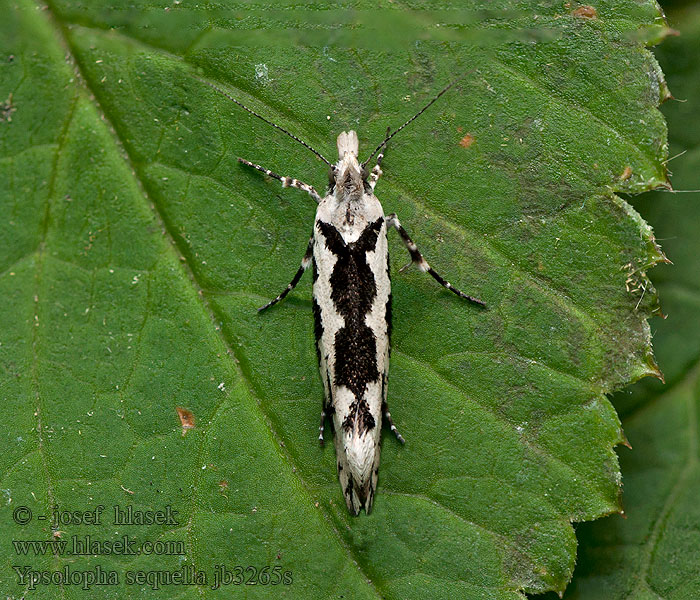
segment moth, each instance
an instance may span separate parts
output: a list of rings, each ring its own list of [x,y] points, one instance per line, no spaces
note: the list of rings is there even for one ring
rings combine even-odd
[[[240,157],[238,161],[282,183],[283,187],[293,187],[307,192],[318,204],[313,230],[300,266],[290,283],[278,296],[257,310],[264,311],[280,301],[296,286],[310,264],[313,272],[313,308],[317,354],[324,393],[318,440],[322,445],[326,419],[331,416],[334,429],[338,476],[348,509],[355,516],[364,508],[367,515],[371,512],[376,491],[380,456],[382,419],[386,421],[400,442],[405,443],[393,421],[387,405],[387,397],[392,311],[392,302],[387,234],[390,228],[395,229],[408,250],[412,262],[447,289],[471,303],[484,307],[484,302],[464,293],[450,284],[429,265],[394,213],[386,215],[373,190],[382,174],[381,166],[387,144],[391,138],[417,118],[453,86],[456,80],[447,85],[420,110],[396,130],[387,129],[386,136],[365,161],[359,162],[359,143],[356,131],[344,131],[337,136],[338,162],[332,163],[307,143],[280,126],[263,117],[208,81],[199,79],[245,110],[302,144],[330,167],[328,192],[322,197],[315,188],[294,178],[281,175]],[[367,167],[376,154],[376,162],[369,172]]]

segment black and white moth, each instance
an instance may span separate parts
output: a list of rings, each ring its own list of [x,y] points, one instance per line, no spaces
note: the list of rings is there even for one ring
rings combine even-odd
[[[391,327],[391,291],[387,231],[391,227],[397,230],[411,257],[420,270],[428,273],[440,284],[471,303],[484,306],[483,302],[462,292],[450,284],[430,266],[400,223],[395,213],[387,216],[373,191],[382,173],[381,166],[386,146],[390,139],[420,115],[453,85],[454,81],[445,87],[411,118],[392,132],[389,127],[386,137],[363,163],[358,163],[359,143],[356,131],[341,132],[337,138],[338,161],[334,164],[301,139],[255,112],[208,81],[200,80],[224,95],[245,110],[293,138],[314,153],[330,167],[328,192],[323,198],[312,186],[290,177],[282,176],[242,158],[237,160],[281,182],[284,187],[293,187],[306,191],[318,204],[313,231],[299,269],[282,293],[258,310],[263,311],[280,301],[294,288],[310,264],[313,270],[313,308],[317,352],[324,393],[319,436],[322,445],[325,420],[331,415],[334,428],[338,475],[349,512],[357,516],[363,507],[368,515],[371,511],[377,485],[381,438],[381,426],[383,416],[400,442],[405,441],[395,427],[387,406],[387,396]],[[376,162],[371,171],[366,170],[368,163],[376,155]]]

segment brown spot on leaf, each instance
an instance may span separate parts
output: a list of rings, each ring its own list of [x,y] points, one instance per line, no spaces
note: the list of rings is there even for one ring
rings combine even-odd
[[[464,148],[468,148],[474,143],[475,139],[472,135],[468,134],[467,134],[460,140],[459,145]]]
[[[180,419],[182,427],[182,435],[184,436],[188,430],[195,427],[195,418],[193,413],[187,409],[180,407],[176,407],[176,410]]]
[[[593,6],[587,5],[582,5],[571,12],[573,16],[584,18],[593,19],[597,18],[597,10]]]
[[[218,482],[218,483],[221,493],[229,488],[229,485],[227,481],[226,480],[222,480]]]

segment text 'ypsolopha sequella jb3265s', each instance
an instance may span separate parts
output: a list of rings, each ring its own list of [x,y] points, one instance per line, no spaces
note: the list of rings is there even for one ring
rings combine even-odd
[[[387,142],[421,114],[454,85],[454,81],[445,87],[411,118],[392,132],[389,127],[385,138],[364,162],[358,162],[359,146],[356,131],[341,132],[337,138],[338,161],[334,164],[301,139],[252,110],[210,82],[199,79],[245,110],[296,140],[314,153],[330,167],[328,192],[323,198],[313,187],[294,178],[279,175],[266,168],[240,158],[240,162],[280,181],[284,187],[293,187],[306,191],[318,204],[313,231],[299,269],[283,292],[258,311],[263,311],[280,301],[294,288],[309,265],[313,271],[313,308],[318,359],[325,395],[321,415],[319,439],[322,444],[326,416],[333,416],[338,475],[349,511],[356,516],[363,507],[370,514],[376,490],[380,453],[382,417],[386,420],[400,442],[404,443],[393,422],[387,406],[387,394],[391,325],[391,291],[387,235],[388,227],[396,228],[410,255],[412,262],[443,286],[471,303],[484,306],[483,302],[458,290],[437,273],[427,262],[394,214],[386,215],[373,191],[382,173],[381,164]],[[370,172],[367,164],[376,154],[376,163]]]

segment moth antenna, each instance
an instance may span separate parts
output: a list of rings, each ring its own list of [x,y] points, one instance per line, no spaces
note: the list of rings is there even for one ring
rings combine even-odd
[[[236,104],[243,109],[261,120],[284,133],[308,149],[312,152],[332,168],[336,167],[319,152],[316,150],[309,144],[287,130],[264,117],[248,107],[238,100],[234,98],[225,91],[212,83],[195,75],[194,78],[207,85]]]
[[[437,94],[419,111],[399,127],[388,135],[374,150],[367,160],[363,162],[361,166],[364,168],[380,149],[395,135],[406,127],[424,112],[444,94],[460,80],[473,71],[473,70],[459,76],[447,85]]]

